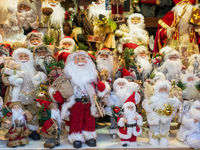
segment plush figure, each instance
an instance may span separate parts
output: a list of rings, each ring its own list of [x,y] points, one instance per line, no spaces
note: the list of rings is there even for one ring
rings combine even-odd
[[[168,46],[164,47],[160,50],[160,53],[164,53],[164,62],[160,68],[158,68],[158,71],[163,72],[168,80],[177,79],[177,77],[181,75],[182,73],[183,66],[181,60],[180,61],[180,56],[178,52],[179,51],[177,51],[173,49]]]
[[[43,36],[47,35],[53,37],[54,37],[54,42],[51,44],[57,46],[58,46],[60,41],[63,37],[63,26],[65,15],[65,9],[61,6],[60,2],[64,1],[66,0],[44,0],[42,3],[42,15],[41,22],[39,27],[38,32],[41,32]],[[46,13],[45,9],[51,10],[51,13]]]
[[[149,143],[152,145],[158,145],[165,146],[169,145],[169,140],[168,140],[170,125],[172,119],[176,113],[177,109],[181,106],[181,102],[176,96],[172,94],[172,97],[169,97],[169,93],[171,88],[171,83],[167,80],[158,80],[155,84],[154,88],[153,95],[144,100],[142,104],[143,107],[146,112],[147,116],[147,121],[150,127],[149,134]]]
[[[52,87],[49,89],[49,93],[55,102],[63,102],[61,113],[61,117],[65,120],[69,117],[70,122],[69,126],[70,126],[69,134],[68,138],[69,142],[73,144],[74,148],[78,148],[82,147],[82,143],[86,142],[87,145],[91,147],[96,147],[96,140],[97,134],[95,130],[95,117],[98,117],[101,111],[98,112],[99,108],[97,104],[96,98],[95,87],[95,83],[97,83],[97,76],[98,74],[95,66],[89,55],[84,51],[79,50],[74,52],[69,55],[65,64],[64,73],[64,81],[66,82],[59,81],[60,85],[58,90]],[[101,86],[101,93],[106,87],[103,83]],[[65,98],[69,98],[67,102],[64,102],[64,97]],[[67,85],[66,76],[69,81]],[[69,93],[69,89],[72,90],[72,93]],[[68,92],[65,90],[68,89]]]
[[[109,97],[109,101],[107,102],[106,113],[111,116],[111,127],[109,131],[109,132],[114,139],[117,134],[117,129],[118,129],[116,120],[113,118],[116,117],[112,115],[112,111],[114,111],[110,108],[118,107],[122,107],[124,103],[133,93],[134,92],[137,94],[133,94],[135,95],[135,99],[137,99],[137,103],[135,104],[138,104],[140,100],[140,95],[137,93],[139,89],[140,88],[139,85],[133,82],[128,82],[128,80],[123,78],[119,78],[114,81],[113,86],[114,92],[111,93]]]
[[[45,148],[51,148],[51,149],[55,147],[56,146],[60,146],[60,139],[59,137],[61,133],[61,124],[62,120],[60,114],[60,110],[58,109],[58,105],[55,103],[50,102],[45,100],[36,99],[36,101],[40,103],[40,105],[43,105],[45,110],[42,114],[41,118],[43,118],[45,120],[41,130],[40,133],[41,135],[45,137],[44,149]],[[45,117],[45,114],[49,114],[47,113],[50,112],[50,115],[47,115]]]
[[[19,102],[12,102],[6,104],[4,109],[3,112],[5,113],[3,119],[2,117],[2,122],[10,125],[11,126],[5,136],[5,138],[8,138],[7,146],[10,147],[15,148],[18,146],[24,146],[28,144],[29,142],[29,141],[26,137],[30,135],[31,132],[27,126],[26,122],[32,120],[32,115],[29,111],[24,109],[23,105]]]
[[[200,103],[198,99],[191,104],[187,105],[188,106],[184,108],[187,108],[183,114],[182,119],[182,123],[178,132],[177,133],[177,137],[179,140],[184,142],[192,148],[196,149],[200,149],[200,144],[199,146],[200,140],[200,132],[199,134],[200,126],[199,128],[200,120]]]
[[[130,146],[134,147],[137,146],[136,138],[142,133],[142,129],[138,126],[142,126],[143,124],[143,120],[141,116],[136,112],[136,108],[135,104],[139,103],[138,102],[136,98],[135,100],[135,93],[136,95],[135,91],[125,102],[122,109],[124,110],[123,114],[117,118],[117,124],[119,127],[119,129],[117,133],[118,135],[121,139],[120,144],[125,147],[130,145]]]
[[[47,76],[47,73],[44,62],[45,61],[45,57],[50,55],[51,56],[53,55],[49,47],[44,44],[41,43],[40,45],[39,43],[35,49],[34,54],[35,54],[34,59],[34,65],[37,71],[41,71],[45,73]]]
[[[23,48],[16,49],[13,53],[12,57],[15,62],[20,65],[20,71],[22,71],[26,74],[23,78],[23,82],[21,83],[20,92],[15,93],[18,98],[18,101],[20,101],[24,107],[32,113],[33,117],[33,119],[27,122],[28,127],[29,127],[32,132],[32,133],[29,137],[36,140],[40,139],[40,135],[36,132],[38,128],[38,120],[37,118],[38,108],[35,101],[34,103],[35,95],[35,88],[42,83],[46,81],[46,76],[44,73],[36,71],[33,65],[33,56],[31,52],[27,49]],[[5,76],[3,77],[3,81],[5,85],[9,86],[7,89],[4,101],[7,102],[11,102],[12,98],[13,99],[12,95],[13,91],[13,86],[18,86],[19,83],[17,82],[20,77],[19,76],[14,74],[15,75]]]
[[[187,53],[188,51],[188,56],[191,54],[195,53],[199,53],[199,46],[198,48],[199,40],[199,34],[200,30],[196,27],[193,25],[189,23],[191,17],[193,6],[192,4],[196,4],[196,0],[173,0],[176,5],[172,8],[172,10],[168,12],[165,16],[158,21],[158,23],[159,27],[158,27],[155,39],[154,48],[154,53],[156,53],[160,50],[165,46],[169,46],[176,50],[181,51],[185,48]]]

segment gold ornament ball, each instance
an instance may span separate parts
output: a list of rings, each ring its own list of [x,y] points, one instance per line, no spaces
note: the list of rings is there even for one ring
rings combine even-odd
[[[166,108],[164,111],[164,112],[166,116],[170,116],[172,113],[172,109],[170,108]]]

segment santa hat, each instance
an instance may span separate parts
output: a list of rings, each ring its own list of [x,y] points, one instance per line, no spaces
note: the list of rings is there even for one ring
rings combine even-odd
[[[165,87],[166,87],[168,91],[168,93],[171,88],[171,84],[168,80],[164,80],[160,79],[161,80],[156,81],[154,88],[154,94],[156,95],[160,94],[159,93],[160,88]]]
[[[105,96],[105,94],[107,94],[110,90],[111,92],[111,89],[109,85],[106,81],[99,81],[97,85],[98,91],[98,96],[101,97]]]
[[[164,47],[158,52],[163,53],[164,53],[164,60],[167,60],[168,59],[170,55],[177,55],[180,59],[180,55],[178,51],[171,48],[172,47],[166,46]]]
[[[136,49],[135,47],[134,54],[136,56],[137,56],[144,51],[145,51],[147,55],[148,51],[148,48],[145,46],[142,45],[138,46]]]
[[[34,10],[36,12],[37,9],[35,3],[32,2],[31,4],[30,0],[21,0],[18,2],[17,9],[18,11],[21,4],[22,6],[24,4],[28,6]]]
[[[135,49],[139,46],[136,44],[130,43],[127,43],[123,44],[123,52],[125,48],[131,49]]]
[[[184,1],[190,2],[192,4],[196,4],[196,0],[173,0],[173,1],[176,5]]]
[[[134,111],[136,109],[135,104],[136,104],[135,97],[136,93],[134,91],[133,94],[129,97],[128,98],[124,103],[123,106],[123,108],[125,108],[131,105],[132,106],[134,106]]]
[[[21,109],[24,109],[23,104],[22,106],[21,102],[17,101],[15,102],[10,102],[6,103],[6,105],[11,111],[12,109],[15,105],[19,105]]]
[[[43,37],[41,33],[40,33],[35,30],[34,30],[28,34],[27,35],[27,36],[25,40],[26,41],[30,40],[32,37],[37,37],[41,40],[39,41],[43,41]]]
[[[52,110],[54,106],[57,107],[59,106],[55,103],[45,100],[40,99],[36,99],[36,102],[39,102],[41,106],[42,105],[44,104],[44,108],[47,109]]]
[[[116,79],[119,78],[125,78],[126,79],[131,78],[132,80],[136,80],[135,79],[127,69],[123,68],[119,69],[118,70],[116,73],[114,78]]]
[[[194,81],[200,80],[199,79],[196,75],[191,73],[186,73],[188,74],[184,74],[182,77],[182,82],[184,83],[188,83],[188,79],[189,77],[193,77],[194,79]]]
[[[109,48],[102,48],[101,50],[97,51],[96,56],[96,57],[101,54],[113,55],[113,54]]]
[[[72,46],[75,45],[75,41],[69,36],[65,36],[60,42],[59,45],[61,46],[65,43],[67,42],[72,44]]]
[[[44,50],[48,53],[52,54],[52,52],[48,46],[42,43],[38,44],[34,51],[34,53],[38,53],[39,51]]]
[[[4,55],[9,56],[10,53],[9,48],[7,44],[0,44],[0,52]]]
[[[61,52],[63,53],[59,54],[57,60],[58,58],[58,62],[59,61],[63,60],[64,62],[65,63],[67,59],[67,57],[71,54],[68,52]]]

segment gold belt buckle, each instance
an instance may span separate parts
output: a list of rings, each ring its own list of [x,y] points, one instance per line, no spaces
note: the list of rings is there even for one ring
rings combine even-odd
[[[83,104],[88,104],[89,102],[88,98],[89,97],[86,96],[82,97],[82,101],[81,99],[82,103]],[[87,100],[88,101],[85,101],[85,97]]]

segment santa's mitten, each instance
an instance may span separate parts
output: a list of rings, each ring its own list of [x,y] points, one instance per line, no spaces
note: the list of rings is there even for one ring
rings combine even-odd
[[[153,99],[150,99],[148,102],[149,108],[154,109],[157,105],[157,101]]]
[[[23,84],[23,79],[21,78],[17,75],[12,75],[8,77],[8,80],[11,82],[9,83],[15,86],[21,86],[22,82]]]
[[[181,105],[181,103],[178,98],[174,97],[175,98],[169,98],[168,100],[168,104],[175,108],[179,108]]]
[[[47,77],[43,72],[37,72],[39,73],[34,76],[34,80],[38,82],[40,85],[40,83],[44,83],[46,81]]]
[[[112,111],[111,107],[105,107],[105,114],[111,116],[112,116]]]

